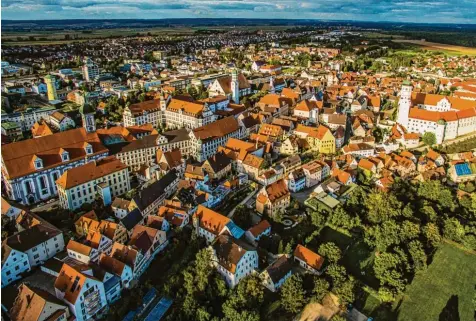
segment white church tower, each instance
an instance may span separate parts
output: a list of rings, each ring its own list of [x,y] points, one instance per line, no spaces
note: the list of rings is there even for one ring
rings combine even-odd
[[[409,117],[409,112],[411,104],[412,84],[408,81],[404,81],[402,85],[398,107],[398,114],[397,121],[398,123],[406,128],[408,127]]]
[[[231,88],[232,92],[232,100],[233,100],[235,104],[239,104],[239,86],[238,75],[238,71],[235,67],[235,69],[233,69],[232,74]]]

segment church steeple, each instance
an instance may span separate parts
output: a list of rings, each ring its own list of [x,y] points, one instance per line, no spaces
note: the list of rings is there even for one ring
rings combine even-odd
[[[88,133],[97,131],[96,130],[95,119],[95,112],[96,112],[93,107],[89,104],[88,97],[87,92],[84,96],[84,104],[80,107],[79,111],[81,115],[82,119],[82,124]]]
[[[412,85],[410,81],[406,80],[405,80],[402,85],[398,106],[398,114],[397,123],[398,123],[406,128],[408,127],[409,111],[410,111],[411,103]]]
[[[233,100],[235,104],[239,104],[239,86],[238,75],[238,71],[235,67],[232,71],[232,79],[231,84],[232,96],[232,100]]]

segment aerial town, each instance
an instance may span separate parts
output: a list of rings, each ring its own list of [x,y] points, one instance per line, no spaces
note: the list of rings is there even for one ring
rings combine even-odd
[[[471,321],[476,311],[476,56],[441,50],[410,49],[372,30],[342,27],[317,31],[309,28],[265,29],[230,29],[173,36],[147,33],[87,40],[82,32],[48,44],[33,36],[16,39],[17,45],[2,46],[1,81],[1,189],[2,234],[1,289],[2,320],[20,321],[247,320],[447,320]]]

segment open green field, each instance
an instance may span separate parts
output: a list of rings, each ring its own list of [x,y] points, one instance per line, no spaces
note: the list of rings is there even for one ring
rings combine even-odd
[[[443,320],[468,321],[474,320],[474,307],[472,300],[475,294],[476,278],[476,253],[462,249],[453,244],[443,243],[435,254],[432,262],[429,266],[427,270],[415,276],[413,282],[408,286],[398,312],[398,321],[416,320],[421,321],[430,321],[439,320],[440,313],[444,310],[453,312],[454,317]],[[459,317],[454,314],[459,313]]]
[[[406,40],[398,39],[393,41],[395,42],[407,44],[415,45],[425,50],[436,51],[440,51],[449,55],[476,55],[476,48],[467,47],[444,44],[419,40]]]

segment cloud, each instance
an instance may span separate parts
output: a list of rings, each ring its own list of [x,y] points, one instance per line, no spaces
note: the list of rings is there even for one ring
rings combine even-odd
[[[223,18],[227,17],[297,19],[301,18],[318,19],[337,19],[371,21],[468,23],[476,23],[476,15],[473,14],[476,4],[475,0],[439,0],[435,1],[423,0],[308,0],[301,1],[291,0],[171,0],[2,0],[3,19],[39,19],[106,18],[140,18],[144,19],[208,17]]]

